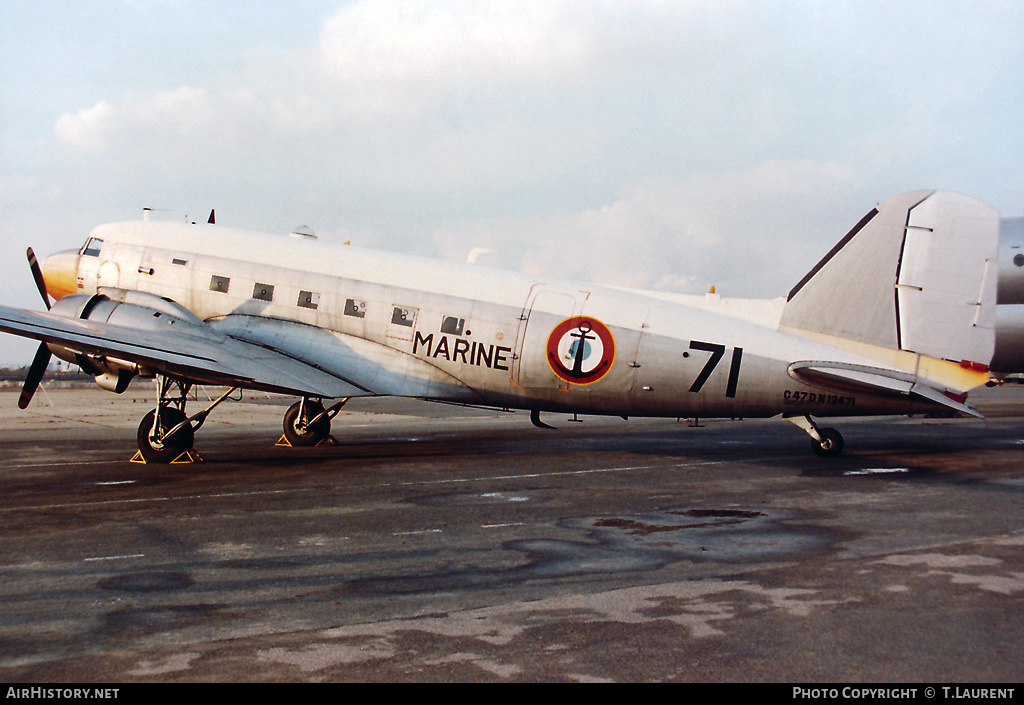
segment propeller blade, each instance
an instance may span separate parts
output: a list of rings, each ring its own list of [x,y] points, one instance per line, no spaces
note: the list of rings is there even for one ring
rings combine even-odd
[[[51,356],[50,351],[46,343],[42,343],[38,348],[26,378],[18,404],[19,408],[23,409],[27,408],[48,366]]]
[[[51,306],[40,266],[36,257],[31,247],[29,247],[26,252],[29,263],[37,288],[41,295],[47,310],[51,309]]]

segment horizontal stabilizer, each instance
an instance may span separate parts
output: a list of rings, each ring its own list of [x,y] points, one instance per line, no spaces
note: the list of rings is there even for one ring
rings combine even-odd
[[[847,393],[858,392],[885,395],[913,395],[962,413],[981,418],[981,414],[965,402],[965,397],[950,390],[942,390],[921,381],[917,375],[897,370],[830,361],[799,361],[791,364],[788,369],[790,376],[799,381],[826,387]]]

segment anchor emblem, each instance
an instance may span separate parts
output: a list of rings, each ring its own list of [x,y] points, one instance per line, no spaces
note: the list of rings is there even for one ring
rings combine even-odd
[[[576,384],[589,384],[597,381],[606,375],[614,361],[615,351],[614,339],[608,327],[597,319],[586,317],[573,317],[563,321],[554,328],[548,338],[546,351],[549,365],[554,373],[563,380]]]

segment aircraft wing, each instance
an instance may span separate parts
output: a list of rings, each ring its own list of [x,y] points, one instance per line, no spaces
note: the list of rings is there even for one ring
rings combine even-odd
[[[0,331],[62,346],[87,356],[100,356],[133,363],[154,372],[188,379],[196,383],[240,387],[294,395],[331,398],[372,395],[372,391],[352,381],[343,379],[281,352],[253,342],[239,340],[216,332],[208,326],[180,325],[159,330],[149,330],[104,322],[0,306]]]

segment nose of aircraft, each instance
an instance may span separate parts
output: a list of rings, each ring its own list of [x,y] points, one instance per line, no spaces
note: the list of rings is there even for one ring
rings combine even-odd
[[[79,260],[78,251],[68,250],[54,253],[45,258],[41,265],[44,283],[48,295],[56,300],[68,295],[77,293],[77,272]]]

